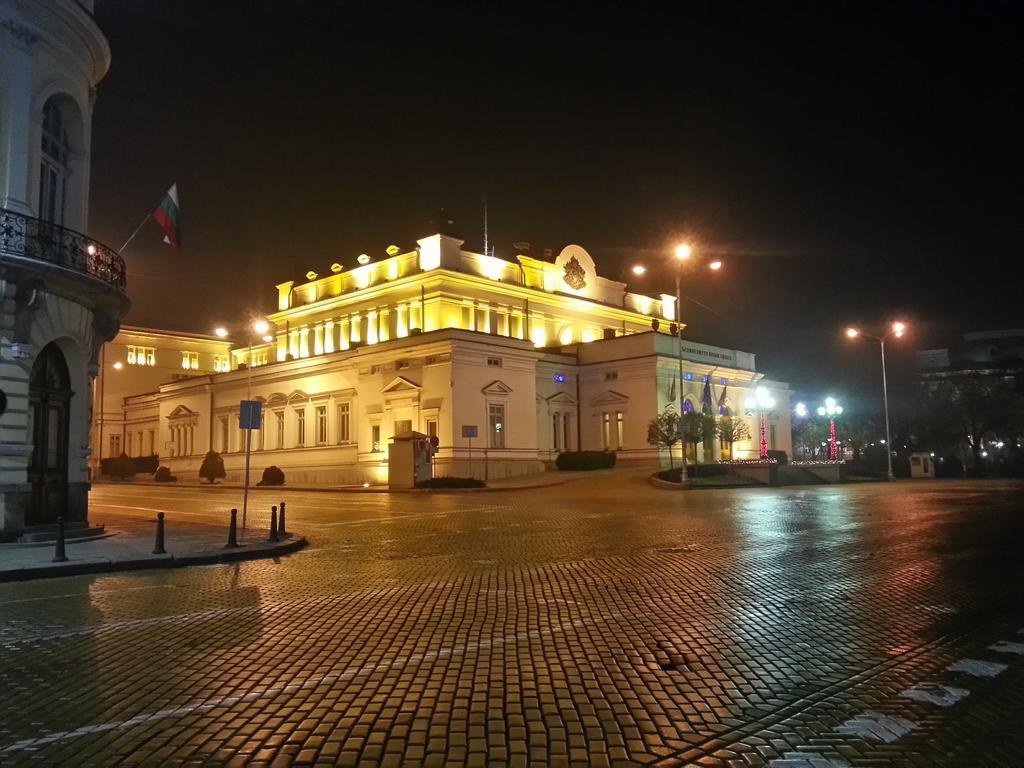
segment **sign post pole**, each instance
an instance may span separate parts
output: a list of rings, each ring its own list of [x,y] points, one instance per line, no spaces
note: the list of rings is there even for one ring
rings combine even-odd
[[[473,466],[472,453],[472,439],[478,436],[478,425],[462,425],[461,432],[463,438],[468,440],[469,453],[470,475],[471,477],[475,477]]]
[[[250,466],[252,430],[260,428],[262,419],[262,405],[261,401],[244,400],[240,402],[239,421],[239,426],[246,431],[246,446],[245,469],[243,492],[242,519],[242,531],[246,531],[247,513],[247,502],[250,480]]]
[[[251,428],[246,428],[246,449],[245,470],[243,496],[243,504],[242,527],[243,533],[246,529],[247,509],[247,502],[249,486],[251,443],[252,432]]]

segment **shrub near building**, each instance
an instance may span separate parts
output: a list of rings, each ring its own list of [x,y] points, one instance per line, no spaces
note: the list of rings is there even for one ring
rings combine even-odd
[[[588,471],[614,467],[616,462],[616,453],[609,451],[577,451],[559,453],[555,463],[558,469],[564,471]]]

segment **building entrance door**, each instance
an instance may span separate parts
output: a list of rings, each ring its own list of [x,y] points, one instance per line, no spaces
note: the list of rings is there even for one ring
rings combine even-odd
[[[40,352],[31,371],[29,393],[28,433],[33,441],[33,450],[28,470],[28,480],[32,488],[31,503],[26,515],[26,525],[36,525],[55,523],[58,516],[65,514],[67,502],[67,467],[70,400],[72,396],[69,373],[63,354],[55,344],[50,343]]]

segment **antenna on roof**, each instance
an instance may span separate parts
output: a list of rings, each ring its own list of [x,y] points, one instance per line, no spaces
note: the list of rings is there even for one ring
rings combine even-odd
[[[484,256],[490,256],[488,234],[488,210],[486,194],[483,194],[483,228],[484,250]]]

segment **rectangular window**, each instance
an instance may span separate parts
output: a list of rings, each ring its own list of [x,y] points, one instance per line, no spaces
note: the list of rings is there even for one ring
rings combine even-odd
[[[607,381],[618,380],[618,371],[610,371],[605,373],[605,380]]]
[[[317,438],[317,445],[326,445],[328,437],[327,410],[327,406],[316,406]]]
[[[488,422],[489,448],[505,448],[505,406],[502,404],[489,404],[488,409]]]
[[[275,414],[276,440],[276,447],[279,449],[284,449],[285,427],[284,411],[276,411]]]
[[[620,411],[615,412],[616,430],[616,449],[622,449],[624,444],[624,413]]]
[[[118,457],[121,453],[121,435],[110,435],[110,457]]]
[[[155,366],[155,348],[142,347],[138,346],[127,346],[127,363],[133,365],[142,365]]]
[[[563,450],[561,439],[562,438],[561,419],[561,413],[553,413],[553,449],[557,451]]]
[[[342,444],[350,442],[350,403],[343,403],[338,405],[337,412],[337,443]]]
[[[199,366],[199,356],[197,352],[187,352],[183,352],[182,361],[182,368],[187,370],[189,369],[196,370]]]
[[[438,437],[438,421],[431,419],[426,421],[427,434],[431,437]]]
[[[487,360],[487,365],[491,367],[502,368],[502,358],[490,357]]]
[[[126,452],[128,456],[133,456],[133,436],[131,432],[126,433]]]
[[[572,449],[571,434],[571,418],[569,413],[562,413],[562,419],[563,433],[564,437],[563,444],[563,449],[568,451]]]
[[[305,409],[295,410],[296,418],[296,445],[300,447],[305,446]]]
[[[230,366],[226,355],[214,355],[214,372],[226,372],[230,370]]]
[[[611,414],[605,411],[602,415],[602,446],[605,450],[610,448],[611,434]]]
[[[227,453],[229,450],[229,420],[227,416],[222,416],[220,419],[220,447],[221,453]]]
[[[148,435],[148,455],[155,455],[155,430],[149,430]]]
[[[412,431],[412,424],[411,420],[396,420],[394,423],[394,433],[397,434],[404,433]]]
[[[770,423],[769,428],[769,446],[772,450],[776,450],[776,425]]]
[[[373,452],[377,452],[381,451],[380,439],[381,437],[381,428],[379,424],[376,424],[371,426],[371,449]]]
[[[139,431],[136,436],[137,440],[136,444],[137,446],[137,450],[140,456],[146,455],[144,452],[143,431]]]

